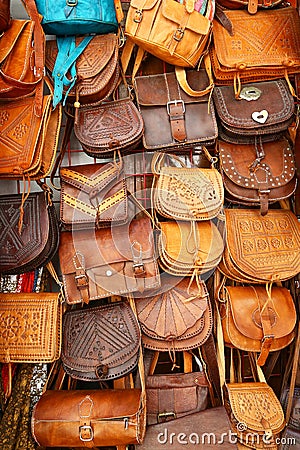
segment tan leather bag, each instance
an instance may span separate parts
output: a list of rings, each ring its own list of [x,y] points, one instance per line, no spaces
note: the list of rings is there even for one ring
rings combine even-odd
[[[300,272],[300,226],[296,216],[290,210],[278,209],[270,209],[266,216],[262,216],[259,210],[243,209],[225,209],[226,225],[226,246],[219,267],[220,271],[229,278],[238,281],[252,283],[264,283],[288,280]]]
[[[213,44],[210,48],[211,62],[216,84],[234,84],[236,97],[239,97],[242,87],[241,82],[252,82],[282,78],[286,78],[293,92],[288,76],[300,72],[300,36],[298,31],[300,26],[300,20],[298,12],[295,7],[286,7],[267,11],[261,10],[254,15],[250,15],[246,10],[225,10],[227,24],[231,23],[231,27],[225,27],[215,18],[213,24]]]
[[[274,286],[268,294],[266,286],[253,285],[248,286],[225,286],[221,296],[219,298],[223,332],[225,345],[237,348],[244,351],[260,353],[257,363],[261,366],[264,365],[267,358],[270,352],[280,350],[286,347],[293,341],[295,334],[295,328],[297,316],[293,299],[287,288]]]

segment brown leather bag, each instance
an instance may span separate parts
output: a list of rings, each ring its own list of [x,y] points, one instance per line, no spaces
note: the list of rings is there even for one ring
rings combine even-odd
[[[106,381],[122,377],[133,371],[137,367],[140,342],[140,329],[136,318],[128,303],[123,301],[100,306],[68,311],[63,316],[63,331],[61,359],[65,372],[73,378],[80,380],[93,381]]]
[[[70,304],[83,302],[87,303],[91,300],[102,298],[112,295],[122,295],[132,292],[138,292],[142,297],[144,290],[159,288],[160,284],[160,277],[155,256],[152,224],[148,217],[140,217],[127,224],[114,227],[108,227],[97,230],[89,230],[65,231],[61,233],[59,249],[59,255],[60,263],[66,295],[66,301]]]
[[[174,72],[170,72],[163,74],[136,76],[134,82],[137,103],[144,121],[143,146],[149,150],[179,149],[194,146],[198,144],[208,145],[214,143],[217,136],[218,132],[213,103],[211,101],[208,109],[209,92],[202,96],[194,96],[183,91],[178,82]],[[187,80],[191,88],[196,91],[204,90],[208,83],[208,78],[204,69],[187,71]],[[178,3],[172,0],[175,6]]]
[[[60,168],[61,191],[60,198],[60,218],[64,227],[69,230],[74,229],[97,228],[113,225],[123,224],[129,219],[128,212],[128,200],[126,182],[124,174],[124,170],[121,163],[116,163],[110,162],[106,164],[91,164],[63,167]]]
[[[225,197],[229,202],[245,205],[255,205],[260,206],[260,211],[262,215],[267,214],[270,204],[291,197],[295,191],[297,184],[295,161],[292,149],[286,137],[278,140],[270,142],[263,142],[258,139],[252,144],[229,143],[219,139],[218,146],[220,165],[225,191]]]
[[[75,85],[68,94],[68,102],[76,103],[77,108],[82,104],[97,102],[106,100],[111,95],[115,88],[119,77],[119,49],[118,36],[112,33],[102,35],[95,35],[82,53],[76,61],[76,80]],[[47,40],[46,47],[46,54],[45,63],[47,68],[50,73],[53,71],[58,51],[56,40]],[[76,37],[76,46],[82,39],[82,37]]]
[[[19,274],[31,271],[47,264],[54,256],[58,248],[59,240],[59,225],[55,207],[52,201],[52,193],[48,186],[43,185],[44,192],[30,193],[24,202],[21,194],[13,194],[0,196],[0,227],[2,230],[0,241],[0,272],[3,274]]]
[[[0,32],[2,32],[6,30],[10,25],[11,19],[11,10],[10,12],[11,6],[11,1],[9,0],[1,0],[0,3]]]
[[[199,346],[206,342],[212,331],[212,312],[208,293],[204,282],[195,283],[196,281],[191,283],[189,278],[184,278],[178,282],[178,278],[167,275],[163,276],[161,289],[149,296],[136,300],[136,306],[138,318],[142,331],[142,340],[144,347],[152,350],[161,351],[190,350]]]
[[[219,5],[229,9],[245,9],[247,10],[249,14],[254,14],[260,9],[271,9],[280,6],[281,3],[283,3],[283,0],[218,0]]]
[[[215,79],[217,85],[229,84],[235,86],[235,95],[239,97],[242,86],[241,82],[252,82],[284,78],[288,80],[288,76],[300,72],[300,36],[298,32],[300,25],[300,20],[297,9],[293,7],[287,7],[267,11],[261,10],[251,16],[246,10],[225,10],[226,23],[232,25],[226,29],[216,18],[213,22],[213,44],[210,48],[211,63]],[[289,87],[293,90],[289,81]]]
[[[277,137],[282,133],[287,131],[293,120],[295,111],[295,107],[294,100],[287,83],[285,79],[243,84],[239,99],[235,98],[233,86],[216,86],[213,91],[214,104],[217,116],[219,120],[220,134],[223,140],[231,142],[242,143],[251,140],[258,136],[263,140],[273,140],[273,134]]]
[[[224,339],[225,345],[249,352],[255,352],[260,353],[257,362],[260,366],[264,365],[267,358],[270,352],[280,350],[286,347],[293,341],[295,334],[295,328],[297,316],[293,299],[287,288],[281,287],[272,287],[271,292],[267,292],[266,287],[257,285],[251,285],[249,286],[225,286],[222,294],[220,298],[220,309]]]
[[[281,209],[270,209],[266,216],[262,216],[259,210],[243,209],[225,209],[226,227],[226,244],[222,260],[219,265],[220,271],[229,278],[238,281],[252,283],[265,283],[290,279],[300,272],[300,225],[292,211]]]

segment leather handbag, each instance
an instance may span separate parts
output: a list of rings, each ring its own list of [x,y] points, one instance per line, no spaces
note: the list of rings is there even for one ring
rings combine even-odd
[[[232,9],[245,9],[247,10],[249,14],[255,14],[258,10],[263,9],[270,9],[275,8],[280,6],[283,2],[282,0],[218,0],[218,4],[223,7],[225,8]]]
[[[152,295],[148,294],[146,298],[139,298],[136,302],[137,315],[142,331],[142,342],[145,348],[157,351],[187,351],[204,344],[210,335],[212,330],[212,313],[211,306],[207,290],[204,282],[195,283],[197,281],[190,282],[190,279],[184,278],[178,282],[176,277],[167,275],[163,277],[162,288]]]
[[[130,373],[137,367],[140,342],[140,329],[136,318],[127,301],[120,301],[104,305],[75,310],[70,310],[65,313],[63,319],[63,331],[61,359],[65,372],[73,378],[88,381],[107,381],[122,377]]]
[[[10,8],[11,10],[11,4],[10,0],[1,0],[0,5],[0,32],[2,32],[6,30],[10,25],[11,19],[11,13]]]
[[[214,143],[218,133],[217,125],[213,103],[211,101],[208,108],[209,96],[209,92],[202,96],[195,96],[191,93],[187,94],[181,87],[174,72],[168,72],[170,73],[136,76],[134,80],[134,86],[138,107],[143,118],[144,124],[143,144],[146,149],[152,151],[159,150],[176,150],[201,144],[206,145]],[[202,91],[208,83],[208,78],[204,69],[187,71],[186,76],[189,84],[193,91]],[[171,0],[172,6],[177,7],[177,1]]]
[[[219,139],[218,144],[220,167],[225,190],[225,198],[229,201],[235,204],[260,206],[261,215],[266,215],[269,209],[269,205],[275,202],[292,197],[297,185],[296,169],[293,151],[290,144],[286,138],[282,138],[278,140],[270,142],[263,142],[259,139],[252,144],[229,143]]]
[[[98,228],[113,225],[125,224],[129,220],[128,211],[128,198],[124,170],[121,163],[116,163],[110,162],[105,164],[89,164],[76,166],[60,167],[61,190],[60,199],[60,219],[65,229],[69,230],[73,229]]]
[[[0,293],[0,311],[1,323],[0,346],[0,363],[52,363],[60,357],[61,345],[62,299],[60,293],[38,292],[40,293]]]
[[[244,84],[240,94],[239,99],[235,98],[233,86],[216,86],[213,91],[214,104],[219,123],[222,139],[228,141],[241,143],[259,136],[263,140],[273,140],[273,135],[277,136],[287,131],[293,121],[295,110],[294,98],[285,79]]]
[[[207,49],[210,38],[212,26],[212,20],[214,13],[214,5],[212,1],[205,2],[201,10],[192,2],[187,1],[183,3],[172,0],[131,0],[125,24],[125,35],[127,39],[136,44],[145,51],[173,65],[187,67],[195,67],[201,57]]]
[[[213,20],[213,44],[210,48],[210,54],[213,73],[217,85],[234,85],[236,97],[239,97],[242,87],[242,82],[254,82],[284,78],[289,80],[289,76],[299,72],[300,68],[300,37],[298,32],[300,24],[300,18],[295,7],[285,7],[272,10],[261,10],[252,16],[245,10],[225,10],[226,23],[231,26],[224,26],[217,20]],[[288,86],[292,89],[290,81]],[[289,43],[287,48],[285,42]]]
[[[30,193],[23,204],[22,194],[13,194],[0,196],[0,227],[2,231],[0,241],[0,273],[5,274],[19,274],[31,271],[46,265],[54,256],[58,248],[59,240],[59,225],[54,203],[52,201],[52,193],[49,187],[43,185],[43,192],[35,192]]]
[[[297,316],[293,299],[288,289],[284,287],[272,287],[271,292],[267,292],[266,287],[257,285],[251,285],[247,286],[225,286],[220,299],[220,309],[224,339],[225,345],[239,349],[248,352],[258,352],[259,356],[257,361],[258,365],[263,366],[270,352],[280,350],[288,346],[293,340],[295,336],[295,328]]]
[[[223,254],[222,260],[218,266],[221,272],[229,278],[243,282],[263,284],[270,282],[288,280],[300,272],[300,227],[296,216],[290,210],[278,209],[270,209],[266,216],[261,216],[260,210],[244,209],[225,209],[226,237],[226,245]]]
[[[76,106],[94,102],[104,101],[113,93],[119,77],[119,64],[118,60],[119,54],[119,47],[118,36],[112,32],[108,34],[94,35],[82,52],[75,60],[75,67],[69,70],[67,65],[59,72],[66,72],[72,81],[72,84],[64,78],[64,85],[60,88],[64,91],[56,95],[64,95],[68,102],[76,103]],[[46,55],[45,64],[52,77],[57,76],[54,70],[58,53],[58,41],[57,40],[47,40],[46,45]],[[84,38],[76,37],[74,46],[78,47]],[[58,102],[58,97],[54,100]]]
[[[0,98],[13,100],[17,98],[22,98],[27,95],[38,93],[36,113],[40,114],[42,98],[45,58],[45,35],[41,26],[37,8],[34,0],[24,0],[23,4],[29,17],[28,19],[11,19],[9,26],[4,32],[0,41]]]
[[[160,277],[154,249],[154,242],[152,225],[149,218],[143,216],[137,219],[133,219],[130,223],[114,227],[108,227],[97,230],[89,230],[65,231],[61,233],[59,249],[59,257],[67,303],[71,304],[85,302],[113,295],[122,295],[132,292],[138,292],[141,297],[145,290],[156,288],[160,286]]]
[[[155,153],[152,159],[152,172],[154,175],[154,179],[152,187],[152,195],[153,209],[163,217],[176,220],[195,221],[209,220],[215,218],[222,211],[224,200],[224,192],[221,174],[215,167],[216,158],[212,157],[204,146],[201,150],[205,155],[211,164],[211,168],[188,167],[178,158],[173,155],[159,152]],[[173,164],[179,163],[179,167]],[[167,160],[167,164],[163,163]]]
[[[199,275],[205,280],[217,266],[221,260],[224,247],[224,243],[223,238],[217,226],[211,221],[190,222],[186,221],[171,221],[158,223],[161,231],[158,237],[158,262],[161,268],[166,272],[172,275],[179,276],[192,276]]]
[[[255,449],[268,449],[276,450],[278,447],[276,441],[285,426],[285,419],[281,405],[276,395],[270,386],[264,382],[246,382],[244,383],[227,383],[224,390],[225,396],[225,407],[230,417],[232,430],[236,434],[238,441],[248,447]],[[240,424],[244,425],[243,429]]]
[[[36,114],[36,107],[35,96],[26,97],[9,102],[1,102],[0,107],[0,177],[1,179],[30,180],[37,180],[44,178],[50,174],[56,154],[62,117],[62,110],[60,106],[53,111],[51,106],[52,98],[51,93],[43,95],[42,106],[42,115]]]

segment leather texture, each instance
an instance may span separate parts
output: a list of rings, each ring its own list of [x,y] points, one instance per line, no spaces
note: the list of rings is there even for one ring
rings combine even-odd
[[[190,279],[185,278],[177,282],[176,277],[168,276],[163,277],[163,283],[161,289],[152,296],[149,293],[147,297],[139,299],[136,304],[138,318],[142,331],[142,341],[145,348],[158,351],[189,350],[200,346],[207,340],[212,330],[212,313],[210,301],[205,284],[202,281],[199,286],[194,282],[189,286]]]
[[[145,434],[146,412],[142,394],[140,389],[107,389],[87,390],[47,390],[40,398],[34,408],[32,415],[31,427],[34,438],[40,446],[51,447],[77,447],[92,448],[100,446],[114,446],[141,443]]]
[[[251,209],[225,209],[226,227],[226,246],[224,251],[222,260],[219,265],[220,271],[231,279],[252,283],[265,283],[273,281],[283,281],[294,277],[300,270],[300,248],[299,223],[292,211],[281,209],[270,209],[266,216],[261,216],[260,211]]]
[[[224,289],[224,297],[220,304],[221,310],[222,325],[225,345],[237,348],[244,351],[260,353],[257,361],[260,366],[264,365],[270,352],[280,350],[286,347],[293,341],[295,334],[295,326],[297,317],[293,299],[288,289],[283,287],[272,287],[270,296],[264,286],[254,285],[249,286],[226,286]]]
[[[209,94],[200,97],[196,97],[186,94],[179,85],[174,72],[169,73],[149,75],[136,76],[134,82],[137,103],[144,121],[144,127],[143,144],[146,149],[151,150],[178,149],[199,144],[206,144],[213,143],[218,135],[218,131],[213,103],[210,101],[209,114],[208,109]],[[188,82],[192,89],[199,91],[204,89],[208,84],[208,78],[204,69],[186,72]],[[160,130],[159,134],[156,130]]]
[[[43,178],[50,174],[56,154],[62,117],[62,110],[59,105],[54,111],[51,107],[52,95],[44,95],[42,105],[42,115],[38,116],[35,112],[35,97],[33,96],[0,104],[0,178],[8,179],[23,180],[25,177],[34,180]]]
[[[86,104],[91,102],[104,101],[111,95],[115,88],[119,77],[119,64],[118,59],[119,53],[118,38],[116,34],[110,33],[106,35],[95,35],[81,54],[76,61],[76,77],[75,86],[68,92],[68,101],[74,102],[75,100],[81,104]],[[46,52],[45,63],[49,72],[52,73],[54,68],[58,52],[57,44],[56,40],[47,40],[46,47]],[[81,42],[82,37],[76,37],[75,41],[77,46]],[[66,94],[66,87],[64,91]]]
[[[286,131],[293,120],[295,109],[294,100],[285,79],[243,84],[243,88],[240,94],[241,99],[235,99],[234,90],[232,86],[216,86],[213,91],[213,95],[215,108],[218,119],[223,132],[222,137],[225,140],[226,135],[230,135],[229,140],[233,140],[243,143],[243,137],[247,138],[252,137],[259,136],[264,139],[271,134],[278,134]]]
[[[137,367],[140,342],[140,329],[135,315],[127,302],[123,301],[100,306],[77,310],[70,310],[65,313],[63,319],[63,334],[61,359],[65,370],[68,375],[79,380],[94,381],[106,381],[122,377],[133,371]]]
[[[247,10],[249,14],[254,14],[260,9],[267,9],[277,7],[282,3],[283,3],[283,0],[219,0],[218,3],[219,5],[229,9],[245,9]]]
[[[128,219],[128,203],[126,183],[124,172],[120,164],[110,163],[103,164],[90,164],[64,167],[60,168],[61,191],[60,200],[60,218],[62,223],[66,229],[74,229],[97,228],[108,226],[111,224],[116,225],[125,223]]]
[[[139,111],[130,97],[109,101],[96,106],[90,105],[79,109],[78,114],[78,118],[74,125],[74,131],[77,138],[81,144],[83,149],[88,155],[99,159],[103,154],[117,150],[122,151],[131,150],[141,141],[144,128],[143,119]]]
[[[158,255],[159,253],[158,263],[163,270],[172,275],[181,276],[189,276],[195,274],[205,278],[214,270],[219,263],[222,257],[224,246],[222,235],[216,225],[211,221],[192,222],[184,221],[170,221],[166,222],[160,222],[161,233],[158,239]]]
[[[209,408],[203,411],[185,416],[177,419],[171,420],[166,423],[161,423],[148,426],[144,442],[139,447],[140,450],[156,450],[162,447],[167,450],[182,447],[187,450],[192,450],[196,449],[205,450],[218,444],[213,445],[212,440],[208,440],[210,435],[215,437],[215,443],[220,442],[223,450],[233,450],[238,448],[234,440],[229,438],[230,423],[225,408],[221,406],[213,408]]]
[[[292,408],[289,420],[288,426],[293,429],[300,431],[300,419],[299,415],[300,401],[300,388],[299,386],[295,386],[293,394]],[[280,400],[284,413],[286,413],[287,407],[288,405],[289,387],[283,390],[281,394]]]
[[[234,79],[238,77],[241,81],[252,82],[284,78],[285,74],[293,74],[299,72],[300,60],[300,38],[299,34],[300,18],[295,7],[286,7],[272,10],[261,10],[252,16],[245,10],[226,10],[225,14],[232,26],[234,32],[230,34],[217,19],[213,20],[213,44],[210,49],[211,62],[216,84],[232,84]],[[287,47],[285,42],[290,42]]]
[[[217,169],[213,168],[183,167],[176,167],[171,165],[159,167],[155,175],[154,181],[152,186],[153,190],[152,196],[153,202],[153,207],[157,213],[164,217],[171,219],[188,221],[189,220],[196,221],[209,220],[214,218],[222,211],[224,200],[224,192],[222,179],[221,175]],[[172,155],[168,155],[168,156],[172,162]]]
[[[194,9],[194,4],[187,3],[181,4],[172,0],[133,0],[130,3],[125,25],[125,35],[133,42],[146,51],[162,60],[174,65],[186,67],[195,67],[198,61],[207,49],[212,27],[212,17],[206,17]],[[211,14],[211,5],[207,9],[207,13]]]
[[[225,405],[231,421],[232,429],[237,435],[238,441],[256,449],[269,449],[275,450],[277,447],[276,439],[285,426],[285,421],[283,411],[281,405],[272,388],[264,382],[247,382],[245,383],[229,383],[225,385]],[[245,424],[246,430],[241,430],[237,424]],[[268,440],[262,438],[268,433]],[[251,433],[254,435],[251,442]]]
[[[0,196],[0,272],[4,274],[20,274],[34,270],[47,264],[53,257],[58,249],[59,239],[59,227],[58,220],[54,204],[53,204],[50,192],[38,192],[34,193],[30,193],[24,204],[23,209],[24,214],[22,218],[23,222],[20,234],[19,229],[20,210],[22,203],[22,194],[13,194]]]
[[[2,32],[6,30],[9,26],[11,21],[11,16],[10,12],[11,4],[10,0],[1,0],[0,3],[0,32]]]
[[[62,323],[61,298],[60,294],[42,292],[40,293],[0,293],[0,312],[1,324],[0,347],[0,359],[1,363],[6,363],[10,362],[19,363],[52,363],[60,357],[61,345],[61,327]]]
[[[59,251],[60,266],[62,272],[67,304],[86,302],[113,295],[122,295],[132,292],[139,292],[139,296],[143,296],[144,290],[158,288],[160,284],[160,276],[154,250],[153,232],[150,219],[146,217],[132,220],[129,224],[112,227],[108,227],[97,230],[90,230],[66,231],[61,233]]]
[[[225,197],[229,202],[245,205],[259,205],[261,214],[263,215],[267,214],[270,204],[291,197],[295,191],[297,185],[296,170],[294,155],[290,144],[285,137],[276,141],[270,142],[262,142],[258,140],[253,144],[240,144],[229,143],[222,140],[218,140],[218,145],[220,168],[222,174],[225,191]]]

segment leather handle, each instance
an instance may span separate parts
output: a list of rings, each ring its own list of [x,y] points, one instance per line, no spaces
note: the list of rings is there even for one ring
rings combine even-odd
[[[214,87],[214,82],[213,78],[210,58],[207,53],[204,58],[205,69],[209,79],[209,85],[204,89],[200,91],[193,90],[188,83],[185,68],[181,67],[175,66],[175,72],[177,80],[181,88],[184,92],[190,96],[195,97],[201,97],[207,94],[211,93]]]

